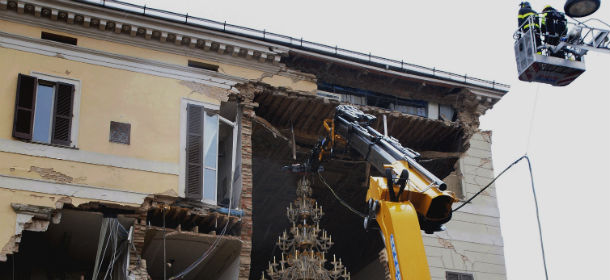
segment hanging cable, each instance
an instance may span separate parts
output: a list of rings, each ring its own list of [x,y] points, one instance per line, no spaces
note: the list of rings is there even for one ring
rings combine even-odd
[[[338,196],[332,188],[326,181],[320,173],[321,172],[317,172],[318,175],[323,184],[328,188],[336,199],[338,201],[345,207],[350,211],[355,214],[361,217],[361,218],[365,218],[367,216],[362,213],[358,211],[345,202],[345,201]]]
[[[184,270],[178,274],[174,276],[170,277],[170,280],[182,279],[202,262],[207,258],[220,242],[222,236],[225,235],[227,229],[230,222],[230,218],[232,203],[232,195],[229,196],[228,218],[227,222],[221,232],[213,242],[209,248],[196,260]]]
[[[531,186],[534,200],[536,216],[540,241],[543,264],[545,275],[545,279],[548,280],[548,273],[546,261],[546,257],[544,248],[542,232],[539,211],[538,203],[535,188],[532,167],[531,162],[529,156],[526,154],[516,160],[507,167],[497,176],[489,183],[470,198],[464,202],[456,208],[451,211],[456,212],[464,206],[469,203],[489,187],[500,177],[519,162],[524,159],[527,161],[530,178]]]
[[[534,103],[532,109],[532,114],[530,119],[529,130],[527,139],[526,150],[526,155],[529,148],[530,142],[534,124],[536,109],[537,105],[538,97],[540,86],[540,84],[537,84],[536,90]]]
[[[181,279],[189,273],[208,257],[210,254],[216,247],[220,241],[221,237],[225,234],[226,230],[228,227],[229,221],[227,221],[221,233],[213,242],[208,250],[205,251],[199,258],[183,271],[175,276],[171,277],[169,280]]]
[[[538,227],[540,243],[541,245],[541,249],[543,261],[543,265],[545,274],[545,279],[548,280],[548,274],[546,260],[545,252],[544,247],[542,233],[540,218],[539,214],[539,210],[536,193],[534,183],[532,168],[531,163],[529,158],[526,154],[525,157],[528,164],[528,169],[529,171],[532,190],[535,204],[536,215]]]
[[[464,202],[456,208],[452,210],[452,212],[456,212],[470,202],[484,191],[489,187],[500,177],[507,171],[510,169],[519,162],[525,158],[527,158],[527,155],[525,155],[516,160],[503,170],[499,175],[492,179],[492,181],[490,182],[470,198]]]
[[[163,234],[163,279],[166,280],[166,275],[167,277],[166,270],[167,265],[166,260],[166,225],[165,220],[166,210],[165,205],[162,209]]]

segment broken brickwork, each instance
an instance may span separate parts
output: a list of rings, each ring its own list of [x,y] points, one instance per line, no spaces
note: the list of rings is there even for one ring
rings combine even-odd
[[[252,163],[252,120],[255,116],[254,108],[255,104],[252,102],[254,95],[252,87],[241,89],[240,104],[242,109],[241,126],[241,154],[242,158],[241,163],[242,184],[241,199],[241,203],[240,207],[243,211],[243,215],[241,219],[241,232],[240,237],[242,244],[240,255],[239,279],[249,279],[251,260],[252,238],[252,229],[253,225],[252,218],[252,190],[253,186]]]

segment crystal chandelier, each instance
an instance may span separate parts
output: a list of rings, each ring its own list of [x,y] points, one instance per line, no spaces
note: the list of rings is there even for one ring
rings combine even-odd
[[[262,272],[261,280],[269,279],[276,280],[336,280],[340,279],[349,280],[350,274],[340,259],[333,255],[333,261],[329,261],[327,266],[326,254],[333,244],[331,236],[324,230],[319,228],[319,222],[324,214],[321,206],[311,197],[312,189],[309,181],[305,176],[297,182],[297,199],[287,207],[286,215],[292,224],[289,232],[284,231],[278,238],[276,245],[282,250],[281,259],[277,261],[275,255],[266,270]]]

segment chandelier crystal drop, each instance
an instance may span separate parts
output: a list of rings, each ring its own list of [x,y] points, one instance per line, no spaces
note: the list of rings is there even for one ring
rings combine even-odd
[[[297,182],[296,200],[287,207],[286,214],[292,225],[287,233],[286,229],[278,238],[276,244],[281,251],[281,257],[278,261],[274,255],[273,260],[268,263],[268,268],[262,272],[261,280],[335,280],[341,279],[350,280],[350,274],[340,259],[333,255],[333,260],[327,262],[326,255],[334,243],[326,230],[320,229],[319,224],[320,220],[324,214],[322,207],[318,205],[315,199],[311,198],[312,192],[310,181],[305,176]]]

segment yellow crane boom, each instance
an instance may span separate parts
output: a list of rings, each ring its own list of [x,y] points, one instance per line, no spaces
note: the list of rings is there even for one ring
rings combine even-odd
[[[418,153],[401,145],[396,139],[380,134],[369,125],[376,120],[374,116],[366,114],[352,106],[341,105],[336,108],[335,118],[324,121],[324,126],[328,134],[314,149],[307,168],[317,173],[320,163],[325,155],[331,154],[336,142],[342,142],[360,153],[368,162],[386,176],[380,177],[370,177],[370,182],[366,197],[368,204],[368,214],[364,222],[366,230],[380,228],[388,257],[389,269],[394,280],[420,280],[431,279],[424,248],[421,230],[430,233],[442,230],[444,224],[451,219],[451,205],[456,200],[453,193],[446,190],[447,185],[418,163]]]

